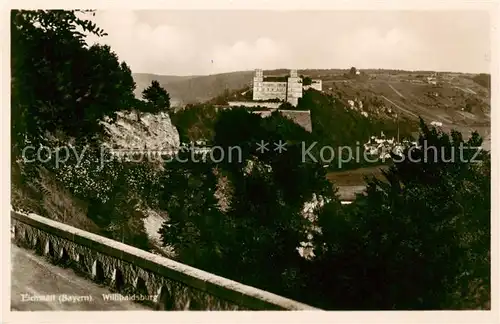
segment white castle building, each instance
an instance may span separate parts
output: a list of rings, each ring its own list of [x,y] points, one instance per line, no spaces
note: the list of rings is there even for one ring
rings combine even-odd
[[[253,96],[252,101],[229,101],[227,107],[267,108],[264,110],[260,109],[252,110],[253,113],[258,114],[264,118],[270,116],[274,111],[278,111],[282,115],[302,127],[307,131],[312,132],[312,124],[309,110],[298,110],[280,109],[283,102],[287,102],[294,106],[298,106],[298,99],[302,97],[303,91],[312,88],[318,91],[322,91],[322,80],[314,80],[307,78],[310,84],[304,85],[302,76],[298,76],[297,70],[290,70],[289,76],[274,76],[264,77],[262,69],[256,69],[253,81]]]
[[[298,99],[302,97],[303,87],[307,89],[311,87],[321,92],[322,85],[320,80],[312,80],[312,85],[303,86],[302,78],[297,75],[297,70],[291,69],[289,77],[264,77],[262,69],[256,69],[253,81],[253,101],[266,101],[276,99],[283,101],[286,101],[295,106],[298,104]]]

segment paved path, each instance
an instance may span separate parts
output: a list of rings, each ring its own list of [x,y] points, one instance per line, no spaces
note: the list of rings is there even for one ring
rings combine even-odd
[[[388,82],[389,87],[398,95],[403,98],[405,98],[401,93],[390,84]]]
[[[390,103],[397,108],[417,118],[419,116],[412,112],[407,109],[406,109],[395,103],[393,101],[382,95],[381,97],[388,101]]]
[[[54,311],[67,310],[84,311],[113,310],[152,310],[131,301],[104,301],[103,294],[110,294],[109,290],[75,274],[72,270],[59,267],[51,264],[31,251],[23,249],[11,243],[11,311],[40,311],[45,310]],[[79,302],[75,299],[79,297]]]
[[[469,88],[464,88],[456,86],[453,87],[463,91],[464,92],[473,94],[477,94],[476,92]]]

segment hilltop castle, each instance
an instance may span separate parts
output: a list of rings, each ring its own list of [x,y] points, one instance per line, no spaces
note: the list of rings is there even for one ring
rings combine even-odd
[[[297,75],[297,70],[291,69],[289,76],[279,77],[265,77],[261,69],[255,70],[255,75],[253,79],[253,101],[264,101],[276,99],[286,101],[295,106],[298,104],[298,99],[302,97],[303,88],[307,89],[310,87],[314,88],[319,91],[321,91],[322,85],[320,80],[313,80],[310,85],[303,86],[303,79]]]
[[[291,70],[288,76],[274,76],[264,77],[262,69],[256,69],[253,80],[253,94],[252,101],[228,101],[228,107],[266,108],[265,110],[259,109],[252,110],[252,113],[258,114],[262,117],[268,117],[272,112],[277,111],[287,118],[310,132],[312,131],[312,124],[309,110],[299,111],[300,110],[280,109],[283,102],[287,102],[294,106],[298,106],[298,99],[302,97],[303,91],[312,88],[318,91],[322,91],[322,80],[314,80],[308,77],[298,76],[297,70]],[[246,93],[251,90],[246,90],[242,95]]]

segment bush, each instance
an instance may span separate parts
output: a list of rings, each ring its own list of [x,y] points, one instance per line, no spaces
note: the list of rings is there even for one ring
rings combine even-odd
[[[169,163],[169,168],[161,178],[162,188],[160,195],[161,208],[167,211],[172,218],[162,226],[161,233],[164,244],[174,247],[180,261],[241,282],[278,293],[289,295],[296,289],[290,284],[301,261],[297,248],[306,235],[310,222],[302,216],[304,203],[312,199],[314,194],[325,195],[331,194],[331,186],[327,181],[322,167],[313,163],[301,163],[299,140],[307,138],[308,133],[299,126],[281,116],[278,112],[267,118],[262,118],[243,109],[222,110],[215,126],[214,144],[228,152],[230,147],[238,146],[241,150],[241,159],[237,156],[221,161],[192,162],[189,152],[181,153],[188,163]],[[286,141],[286,151],[280,154],[273,150],[261,153],[255,148],[260,139],[271,142]]]
[[[485,153],[480,164],[459,162],[458,148],[461,142],[466,147],[474,147],[481,143],[477,133],[465,142],[459,133],[445,134],[429,128],[422,122],[420,144],[438,148],[438,157],[443,152],[449,153],[455,148],[455,162],[445,162],[439,159],[435,162],[412,162],[407,159],[394,165],[385,173],[386,181],[369,179],[366,194],[358,197],[354,203],[347,208],[344,217],[335,210],[322,213],[319,220],[323,234],[316,236],[315,245],[318,256],[309,267],[308,289],[316,292],[319,305],[331,309],[388,310],[472,309],[488,307],[489,300],[490,192],[489,156]],[[423,159],[423,150],[416,150],[412,156]]]

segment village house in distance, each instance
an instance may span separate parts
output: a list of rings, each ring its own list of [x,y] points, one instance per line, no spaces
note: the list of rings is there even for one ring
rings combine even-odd
[[[322,91],[322,81],[317,79],[313,80],[307,77],[299,76],[296,69],[291,69],[289,75],[283,76],[264,76],[263,69],[256,69],[251,89],[253,93],[252,97],[253,101],[233,101],[228,103],[230,107],[267,108],[266,110],[257,109],[252,112],[258,114],[264,117],[269,116],[272,112],[278,110],[281,114],[290,119],[311,133],[312,125],[310,115],[310,111],[292,110],[283,110],[279,109],[280,105],[287,102],[296,108],[298,101],[303,95],[303,91],[312,88],[318,91]]]

